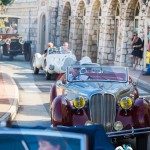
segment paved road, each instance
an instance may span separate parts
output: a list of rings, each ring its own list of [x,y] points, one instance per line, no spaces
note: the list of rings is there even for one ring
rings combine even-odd
[[[37,76],[33,75],[30,64],[29,62],[25,62],[22,56],[18,56],[20,57],[16,57],[13,61],[9,61],[7,57],[6,58],[5,57],[3,62],[0,62],[0,68],[3,72],[7,73],[12,77],[13,77],[17,84],[19,88],[20,96],[20,105],[18,113],[15,119],[16,124],[23,126],[48,126],[52,123],[50,122],[49,109],[49,100],[50,82],[48,82],[43,78],[44,74],[41,74]]]

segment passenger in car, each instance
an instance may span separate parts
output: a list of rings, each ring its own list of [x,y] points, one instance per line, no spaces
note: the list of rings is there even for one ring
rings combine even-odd
[[[48,45],[47,49],[45,50],[44,51],[44,57],[48,56],[47,55],[47,54],[51,54],[55,53],[53,43],[49,42]]]
[[[59,48],[59,53],[61,54],[65,54],[72,53],[69,48],[69,44],[66,42],[65,42],[62,44],[64,45]]]

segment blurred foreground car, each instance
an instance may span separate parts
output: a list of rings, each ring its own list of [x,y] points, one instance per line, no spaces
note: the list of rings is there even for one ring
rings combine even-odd
[[[1,128],[0,131],[0,149],[3,150],[113,150],[114,148],[107,137],[103,127],[99,125],[93,125],[95,126],[77,127],[67,128],[62,126],[55,128],[36,127],[32,128],[26,127],[21,127],[17,126],[10,128]]]
[[[53,126],[63,125],[64,126],[80,126],[92,124],[99,124],[103,125],[107,134],[112,140],[116,142],[121,139],[126,138],[136,138],[136,144],[137,150],[149,150],[148,143],[148,134],[150,134],[150,101],[143,98],[139,98],[138,91],[135,84],[129,76],[128,68],[124,67],[108,66],[98,66],[94,64],[90,65],[72,66],[68,67],[66,73],[66,84],[62,84],[62,81],[58,80],[57,83],[52,86],[50,94],[50,108],[51,118]],[[72,75],[72,70],[78,70],[78,74],[76,77],[70,78]]]
[[[46,56],[46,59],[43,54],[42,56],[40,53],[35,53],[33,57],[33,66],[34,74],[38,74],[40,69],[44,70],[45,72],[45,77],[48,81],[50,79],[52,74],[57,73],[57,74],[64,73],[66,71],[66,67],[70,65],[70,64],[74,64],[76,60],[76,59],[75,55],[71,54],[50,54]]]

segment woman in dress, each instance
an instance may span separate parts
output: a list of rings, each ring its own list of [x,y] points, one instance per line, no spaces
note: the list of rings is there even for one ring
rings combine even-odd
[[[132,53],[131,54],[133,57],[135,62],[135,66],[134,64],[133,69],[135,69],[138,63],[138,60],[142,59],[143,55],[142,49],[141,49],[143,44],[142,40],[139,38],[137,33],[134,33],[133,35],[133,39],[131,45],[131,46],[133,49]]]

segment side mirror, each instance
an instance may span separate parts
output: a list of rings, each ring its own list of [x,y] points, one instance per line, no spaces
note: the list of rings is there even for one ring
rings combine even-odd
[[[56,85],[60,87],[64,86],[64,83],[63,85],[62,80],[58,80],[56,83]]]

